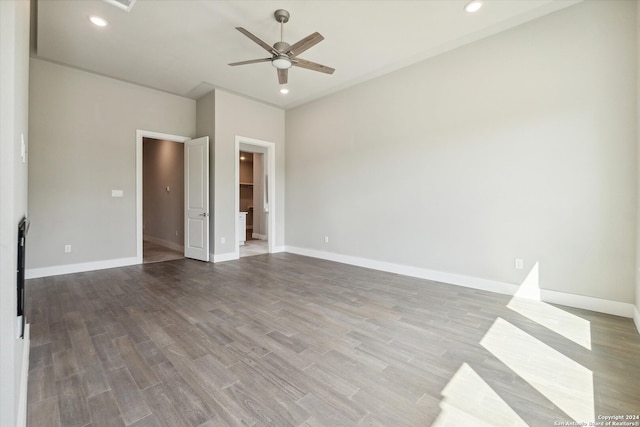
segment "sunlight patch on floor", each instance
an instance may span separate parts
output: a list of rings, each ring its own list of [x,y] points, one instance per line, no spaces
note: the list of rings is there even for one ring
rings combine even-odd
[[[591,331],[590,322],[572,314],[541,301],[541,296],[539,283],[539,263],[536,263],[523,282],[518,291],[507,305],[507,307],[535,322],[543,326],[585,348],[591,350]]]
[[[513,298],[509,303],[507,307],[535,322],[551,330],[585,348],[591,351],[591,343],[590,322],[579,317],[543,302],[517,298]]]
[[[438,417],[432,425],[434,427],[484,426],[489,427],[495,426],[514,427],[526,427],[527,425],[516,413],[468,364],[464,363],[458,370],[444,389],[442,393],[444,397],[440,404],[441,411]]]
[[[593,421],[594,416],[593,376],[591,371],[503,319],[498,318],[479,343],[523,379],[577,422]]]

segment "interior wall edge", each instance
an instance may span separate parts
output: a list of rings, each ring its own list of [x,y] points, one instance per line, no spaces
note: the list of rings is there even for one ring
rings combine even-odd
[[[639,334],[640,334],[640,312],[638,309],[638,307],[634,307],[634,310],[633,317],[636,328]]]
[[[213,263],[217,263],[222,262],[237,260],[239,259],[239,253],[234,251],[235,252],[228,252],[219,254],[211,253],[210,255],[210,259],[211,259]]]
[[[637,140],[636,149],[636,173],[637,175],[635,196],[636,194],[636,258],[635,273],[636,277],[635,300],[636,305],[634,311],[636,328],[640,331],[640,190],[640,100],[640,0],[636,0],[636,5],[636,94],[636,136]]]
[[[23,339],[24,350],[22,356],[22,369],[20,375],[20,394],[18,397],[18,411],[17,415],[16,426],[20,427],[27,426],[28,380],[29,369],[30,343],[30,323],[25,324]]]
[[[29,130],[29,60],[30,4],[26,1],[0,1],[0,198],[1,202],[0,217],[0,425],[23,427],[26,416],[25,400],[27,389],[24,372],[29,370],[28,352],[29,348],[28,337],[20,338],[18,325],[24,317],[17,317],[16,269],[18,256],[17,239],[18,224],[28,213],[27,197],[30,135]],[[21,146],[25,148],[25,156],[21,156]]]

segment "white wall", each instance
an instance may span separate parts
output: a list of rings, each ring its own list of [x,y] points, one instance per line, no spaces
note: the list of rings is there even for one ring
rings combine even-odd
[[[0,380],[0,426],[14,426],[25,421],[25,402],[19,399],[26,398],[26,383],[22,383],[23,371],[27,369],[28,342],[16,338],[16,305],[17,227],[20,220],[27,212],[27,163],[21,160],[21,136],[23,135],[27,144],[29,139],[28,124],[29,35],[30,7],[29,1],[0,1]],[[27,251],[31,246],[30,236],[28,236]]]
[[[120,259],[130,259],[136,256],[136,129],[190,137],[195,135],[196,103],[192,100],[32,58],[31,62],[30,111],[31,158],[29,200],[31,217],[30,250],[27,259],[29,269]],[[124,198],[111,198],[113,189],[124,191]],[[66,244],[72,245],[72,253],[63,253]]]
[[[636,1],[586,2],[287,112],[286,117],[286,187],[287,247],[327,252],[508,283],[520,284],[535,262],[540,264],[541,288],[633,304],[635,291],[636,153]],[[525,260],[525,270],[514,270],[516,256]]]
[[[284,111],[240,96],[217,90],[215,94],[215,134],[214,141],[215,153],[214,180],[215,196],[214,217],[215,255],[234,253],[237,243],[235,231],[237,219],[237,206],[235,206],[235,137],[240,136],[274,143],[276,155],[276,215],[277,219],[275,241],[276,246],[284,246],[284,144]],[[221,243],[222,236],[226,238],[226,243]]]

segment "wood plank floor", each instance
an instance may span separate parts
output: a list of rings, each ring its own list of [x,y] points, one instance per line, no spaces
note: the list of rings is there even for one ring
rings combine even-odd
[[[215,265],[186,259],[27,281],[27,313],[32,332],[28,397],[28,426],[39,426],[446,426],[519,425],[553,426],[556,421],[586,422],[600,415],[640,415],[640,337],[629,319],[544,304],[517,303],[505,296],[288,254],[254,256]]]

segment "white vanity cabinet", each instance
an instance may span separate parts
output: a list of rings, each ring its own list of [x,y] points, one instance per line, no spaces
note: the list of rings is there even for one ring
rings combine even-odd
[[[246,236],[246,224],[247,212],[239,212],[238,217],[238,224],[237,231],[238,229],[238,234],[237,238],[238,238],[239,245],[243,245],[245,244]]]

